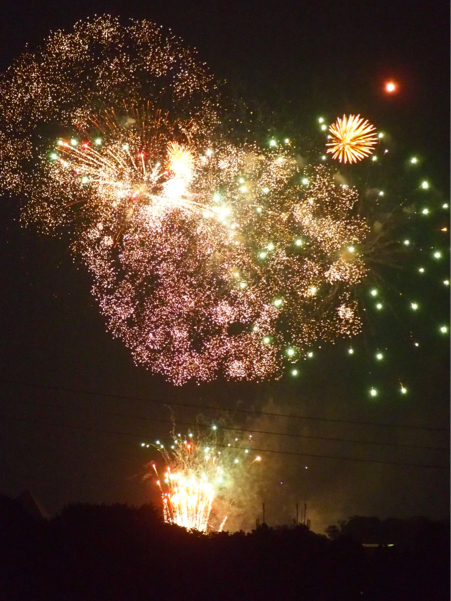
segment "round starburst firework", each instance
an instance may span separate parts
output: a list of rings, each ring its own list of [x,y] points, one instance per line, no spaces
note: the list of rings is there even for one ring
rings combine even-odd
[[[372,154],[375,145],[377,141],[376,129],[369,121],[362,118],[358,115],[343,115],[343,119],[337,117],[337,121],[329,127],[332,140],[326,144],[329,147],[326,153],[332,153],[332,158],[337,159],[341,162],[348,163],[352,163],[357,162]]]

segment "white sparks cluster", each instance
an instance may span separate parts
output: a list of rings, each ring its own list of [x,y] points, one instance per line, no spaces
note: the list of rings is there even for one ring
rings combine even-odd
[[[227,378],[257,380],[281,376],[285,360],[295,364],[315,341],[355,335],[361,327],[354,290],[367,275],[363,250],[368,229],[364,220],[353,214],[358,198],[354,189],[338,184],[327,167],[301,168],[288,143],[282,150],[274,140],[265,151],[252,144],[238,145],[218,133],[219,107],[213,79],[175,37],[164,38],[161,29],[148,22],[134,22],[126,28],[110,17],[78,24],[72,33],[58,32],[49,38],[40,53],[24,55],[0,81],[0,168],[3,188],[27,196],[23,219],[50,232],[66,227],[70,231],[72,249],[80,256],[93,276],[93,290],[110,331],[130,348],[135,360],[179,385],[189,380],[211,380],[222,372]]]

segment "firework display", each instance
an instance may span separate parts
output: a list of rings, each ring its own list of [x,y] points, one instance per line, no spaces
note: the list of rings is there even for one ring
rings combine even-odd
[[[188,529],[203,532],[214,530],[221,531],[227,520],[227,515],[216,515],[216,526],[212,521],[212,512],[215,503],[221,498],[226,505],[233,502],[233,496],[237,494],[237,482],[243,474],[243,469],[261,461],[260,457],[241,445],[239,439],[230,437],[230,441],[223,436],[200,434],[194,435],[190,432],[184,437],[180,434],[173,434],[172,444],[167,448],[158,440],[155,446],[161,454],[164,464],[164,472],[160,475],[155,462],[150,466],[157,477],[156,484],[160,489],[163,505],[163,513],[165,521]]]
[[[288,367],[296,377],[299,361],[312,355],[312,346],[359,334],[362,328],[359,290],[371,274],[371,267],[400,246],[397,239],[385,239],[389,230],[379,204],[382,190],[361,197],[342,174],[325,163],[326,155],[307,161],[287,138],[264,145],[237,141],[224,124],[233,122],[222,107],[216,83],[203,65],[173,35],[165,36],[160,28],[146,21],[124,25],[108,16],[77,24],[71,33],[54,33],[36,54],[24,54],[0,80],[0,179],[3,190],[24,196],[23,221],[51,234],[65,231],[73,251],[84,263],[93,277],[92,290],[111,333],[129,348],[135,361],[179,386],[190,380],[209,381],[222,374],[233,380],[258,380],[280,377]],[[354,163],[371,154],[382,134],[360,116],[349,115],[331,125],[327,152],[341,163]],[[410,216],[417,209],[404,206],[399,208]],[[321,118],[322,132],[328,128]]]
[[[5,188],[28,196],[23,219],[51,232],[69,226],[73,249],[83,260],[94,277],[93,290],[111,332],[125,342],[136,360],[179,385],[190,379],[211,380],[220,372],[234,379],[258,379],[281,376],[284,360],[297,361],[315,340],[333,340],[338,336],[355,334],[361,329],[353,289],[367,275],[362,255],[352,250],[364,241],[367,231],[366,223],[354,214],[357,192],[334,181],[334,173],[322,166],[301,168],[289,144],[263,149],[251,144],[234,144],[217,131],[218,109],[214,81],[174,37],[164,38],[160,29],[146,22],[123,27],[114,19],[104,17],[77,25],[73,33],[52,35],[38,55],[24,55],[1,82],[2,129],[2,178]]]
[[[329,127],[331,135],[332,141],[327,143],[328,148],[327,152],[332,154],[332,158],[337,159],[341,162],[348,163],[352,163],[357,162],[372,154],[377,141],[376,128],[366,120],[357,115],[343,115],[343,118],[338,118],[336,122]]]

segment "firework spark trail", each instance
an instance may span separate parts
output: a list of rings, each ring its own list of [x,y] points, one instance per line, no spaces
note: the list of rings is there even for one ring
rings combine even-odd
[[[354,290],[367,274],[363,250],[368,229],[364,220],[353,213],[359,198],[354,190],[337,183],[332,172],[323,167],[301,168],[288,144],[264,150],[252,144],[234,144],[217,130],[221,115],[214,80],[175,37],[164,38],[161,29],[148,22],[133,22],[127,28],[108,16],[77,24],[72,33],[56,32],[36,55],[26,54],[0,79],[0,139],[1,179],[4,189],[27,196],[23,219],[49,232],[70,227],[71,249],[80,256],[93,276],[93,290],[110,331],[130,348],[135,360],[177,384],[213,379],[222,371],[228,378],[256,380],[280,376],[285,362],[297,362],[315,341],[355,335],[361,327]]]
[[[231,443],[224,440],[218,444],[217,436],[195,435],[189,433],[186,438],[174,434],[171,446],[167,448],[158,441],[157,446],[165,464],[164,473],[161,478],[154,462],[151,467],[158,479],[156,483],[160,490],[163,504],[164,521],[204,533],[215,528],[210,520],[215,501],[221,498],[224,503],[231,503],[236,492],[235,482],[245,465],[256,462],[260,462],[261,458],[257,454],[252,461],[249,449],[235,448],[237,439],[231,439]],[[217,516],[220,522],[216,530],[221,531],[227,519],[226,516]]]

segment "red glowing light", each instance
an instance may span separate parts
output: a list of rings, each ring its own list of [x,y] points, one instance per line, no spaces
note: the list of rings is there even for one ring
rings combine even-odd
[[[393,81],[387,81],[385,85],[385,90],[386,92],[391,94],[396,92],[398,87],[396,83]]]

